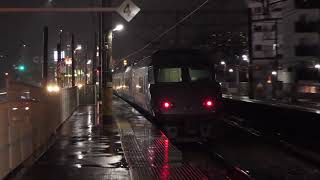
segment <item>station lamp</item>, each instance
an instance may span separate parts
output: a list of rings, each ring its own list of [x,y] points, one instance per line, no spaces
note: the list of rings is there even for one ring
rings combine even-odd
[[[249,58],[248,55],[244,55],[246,54],[242,55],[242,60],[245,61],[249,62]]]
[[[124,28],[125,27],[121,24],[119,24],[111,31],[122,31]]]
[[[123,60],[123,65],[126,66],[128,65],[128,60]]]
[[[78,51],[82,50],[82,45],[80,44],[78,44],[75,50]]]

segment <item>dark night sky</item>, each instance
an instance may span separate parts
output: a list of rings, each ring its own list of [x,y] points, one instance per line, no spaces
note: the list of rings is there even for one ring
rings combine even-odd
[[[17,60],[21,54],[21,43],[25,43],[29,46],[27,50],[31,61],[31,57],[42,55],[42,29],[44,25],[49,25],[50,52],[55,48],[58,38],[58,30],[62,27],[63,31],[74,32],[77,42],[83,42],[87,41],[92,44],[93,34],[94,30],[97,26],[92,13],[72,13],[56,14],[52,13],[34,14],[28,14],[24,13],[16,14],[0,14],[0,20],[1,24],[0,33],[0,53],[9,56],[4,60],[0,60],[0,72],[8,71]],[[115,34],[114,43],[114,57],[117,58],[123,57],[133,52],[152,40],[165,30],[174,24],[176,20],[181,18],[201,4],[204,0],[132,0],[141,8],[141,12],[129,23],[125,22],[118,14],[113,13],[113,23],[122,22],[126,27],[125,31]],[[235,0],[210,0],[210,2],[199,12],[186,21],[183,26],[171,32],[160,41],[161,47],[166,47],[179,33],[179,39],[193,43],[205,38],[212,33],[216,31],[245,31],[245,26],[242,25],[246,22],[246,15],[244,14],[246,6],[245,1]],[[94,6],[100,0],[52,0],[51,4],[46,0],[1,0],[0,7],[47,7],[51,6],[62,7],[83,7]],[[114,0],[114,6],[118,6],[123,0]]]

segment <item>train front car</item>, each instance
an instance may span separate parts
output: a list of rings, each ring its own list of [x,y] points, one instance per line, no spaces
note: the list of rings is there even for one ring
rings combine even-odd
[[[219,120],[222,105],[221,102],[222,98],[220,85],[215,80],[214,66],[209,61],[207,54],[196,50],[167,50],[165,51],[159,51],[152,56],[155,83],[150,86],[151,102],[153,111],[155,116],[158,121],[167,127],[168,133],[174,136],[183,134],[187,135],[199,133],[203,136],[208,136],[212,133],[215,122]]]

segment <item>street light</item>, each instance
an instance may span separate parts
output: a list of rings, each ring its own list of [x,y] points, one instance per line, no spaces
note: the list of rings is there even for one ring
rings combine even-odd
[[[78,50],[82,50],[82,45],[80,44],[78,44],[75,50],[77,51]]]
[[[229,70],[230,73],[233,73],[234,71],[231,67]]]
[[[121,24],[119,24],[111,31],[122,31],[124,28],[125,27]]]
[[[320,64],[316,64],[314,67],[317,69],[320,69]]]
[[[248,55],[242,55],[242,60],[245,61],[249,62],[249,58]]]
[[[222,65],[226,65],[225,61],[221,61],[220,64]]]
[[[123,60],[123,65],[126,66],[128,65],[128,61],[127,60]]]
[[[277,75],[277,71],[272,71],[272,75],[276,76]]]

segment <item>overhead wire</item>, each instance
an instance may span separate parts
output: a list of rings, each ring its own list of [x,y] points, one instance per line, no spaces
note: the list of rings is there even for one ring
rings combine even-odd
[[[194,14],[207,4],[209,1],[210,0],[205,0],[205,1],[198,6],[198,7],[193,10],[188,14],[177,22],[172,26],[160,34],[155,38],[153,39],[148,43],[141,48],[137,50],[122,58],[120,59],[127,59],[132,56],[137,54],[144,50],[153,44],[153,42],[154,42],[160,39],[165,35],[176,28],[178,26]]]

